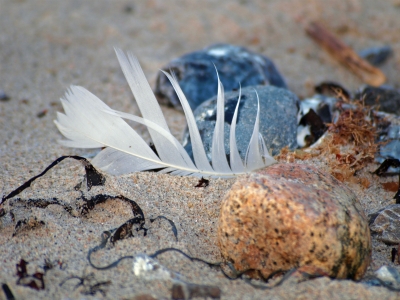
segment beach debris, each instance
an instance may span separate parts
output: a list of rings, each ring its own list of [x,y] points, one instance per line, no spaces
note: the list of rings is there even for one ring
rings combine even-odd
[[[41,226],[45,225],[45,222],[41,220],[38,220],[37,217],[32,216],[26,219],[18,220],[15,226],[14,231],[12,236],[14,237],[15,236],[20,232],[27,229],[32,229],[37,228]]]
[[[396,245],[400,243],[400,204],[392,204],[377,212],[370,215],[370,228],[372,232],[378,234],[378,240],[379,240],[387,244]]]
[[[32,275],[28,274],[27,269],[28,262],[23,259],[20,259],[20,263],[16,264],[17,274],[18,278],[16,284],[19,285],[26,286],[36,290],[41,290],[45,289],[44,274],[44,273],[37,272],[33,274]]]
[[[333,177],[310,166],[298,164],[278,164],[238,179],[226,195],[221,206],[218,234],[218,243],[222,254],[238,271],[257,270],[265,277],[277,270],[286,270],[307,265],[321,269],[331,277],[340,278],[360,279],[368,267],[371,255],[371,239],[367,220],[361,207],[352,191]],[[248,275],[258,277],[258,273],[252,272]]]
[[[15,298],[11,290],[7,284],[5,283],[3,283],[2,286],[3,291],[5,296],[6,296],[6,300],[15,300]]]
[[[133,264],[133,271],[135,276],[143,278],[147,280],[179,280],[183,277],[179,274],[171,271],[162,265],[156,260],[152,258],[145,254],[139,254],[134,257],[132,264]]]
[[[45,264],[41,267],[44,271],[45,274],[48,271],[54,269],[58,265],[60,270],[64,270],[66,267],[64,263],[60,260],[56,260],[52,261],[48,258],[45,258],[44,263]]]
[[[45,109],[41,110],[38,114],[37,112],[37,117],[40,118],[42,118],[47,115],[48,111],[48,109]]]
[[[337,83],[328,81],[324,81],[326,82],[322,82],[314,87],[316,93],[319,94],[326,96],[332,97],[336,97],[339,99],[343,100],[350,99],[351,95],[349,91],[344,88],[344,87]]]
[[[313,109],[309,109],[305,115],[301,117],[297,131],[297,144],[301,147],[307,147],[313,144],[324,134],[328,127],[327,127],[322,119]]]
[[[300,107],[297,118],[298,119],[297,136],[297,143],[300,148],[311,146],[321,138],[328,129],[328,124],[332,123],[334,112],[337,111],[336,106],[339,100],[334,97],[329,97],[321,94],[317,94],[309,98],[303,99],[300,103]],[[327,92],[325,89],[329,90],[329,88],[321,88],[326,94],[330,94],[331,92]]]
[[[291,149],[297,148],[296,138],[297,130],[297,117],[299,102],[297,96],[288,90],[271,86],[255,86],[243,88],[239,91],[229,92],[225,94],[224,126],[224,141],[225,155],[230,158],[230,131],[233,127],[232,124],[239,96],[240,100],[235,128],[236,142],[240,157],[245,160],[249,142],[251,139],[258,109],[257,102],[258,97],[260,107],[259,132],[263,138],[266,146],[273,155],[277,155],[283,147],[287,146]],[[213,133],[216,122],[217,108],[217,98],[214,97],[203,103],[194,111],[194,115],[207,156],[208,160],[211,161],[212,155],[212,151]],[[186,129],[183,135],[183,145],[191,157],[192,155],[192,145],[188,129]]]
[[[168,71],[169,69],[176,74],[179,83],[188,100],[192,110],[196,109],[200,104],[216,95],[215,83],[217,82],[217,76],[216,69],[226,92],[239,90],[240,86],[244,87],[262,85],[272,85],[277,87],[286,88],[286,83],[274,64],[268,57],[251,51],[245,48],[228,44],[216,44],[201,50],[190,53],[173,60],[161,69]],[[159,99],[160,103],[172,105],[176,108],[182,110],[181,104],[172,86],[166,76],[160,71],[158,74],[155,92]]]
[[[78,283],[75,285],[74,290],[75,290],[80,287],[82,288],[81,290],[81,294],[86,295],[90,295],[94,296],[98,292],[104,296],[105,298],[107,291],[106,287],[112,284],[111,280],[103,281],[98,281],[95,277],[94,273],[90,273],[81,277],[79,276],[72,276],[68,278],[67,278],[60,283],[60,286],[62,286],[67,282],[71,280],[78,280]]]
[[[365,82],[373,86],[380,86],[386,81],[386,77],[382,71],[372,65],[367,61],[360,57],[352,48],[347,45],[326,28],[320,22],[310,22],[306,29],[305,28],[307,34],[322,47],[326,50],[338,61],[348,68]]]
[[[207,187],[209,184],[209,180],[205,179],[202,177],[198,182],[198,184],[194,187]]]
[[[378,66],[382,64],[387,61],[387,59],[391,57],[393,53],[393,50],[391,46],[387,45],[383,46],[377,46],[364,49],[358,52],[358,55],[362,58],[366,60],[370,63],[375,66]]]
[[[70,158],[77,160],[82,162],[84,166],[86,174],[85,179],[88,191],[94,186],[104,185],[105,181],[105,177],[98,172],[87,159],[79,156],[61,156],[50,164],[44,171],[37,175],[31,178],[23,184],[16,189],[11,192],[7,195],[2,197],[0,204],[3,204],[7,200],[14,197],[23,191],[27,188],[31,186],[32,182],[46,174],[49,170],[56,166],[65,159]]]

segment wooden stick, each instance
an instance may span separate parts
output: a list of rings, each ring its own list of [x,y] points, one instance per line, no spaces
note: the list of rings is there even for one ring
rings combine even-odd
[[[317,22],[311,22],[305,29],[307,34],[322,47],[329,52],[332,56],[358,76],[365,82],[373,86],[380,86],[386,81],[386,77],[381,70],[373,66],[368,62],[360,57],[358,55],[354,50],[345,44],[336,36]]]

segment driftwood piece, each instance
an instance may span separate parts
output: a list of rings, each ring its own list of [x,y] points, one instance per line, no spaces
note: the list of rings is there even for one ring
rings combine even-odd
[[[386,81],[386,77],[381,70],[373,66],[368,62],[360,57],[353,49],[344,43],[337,37],[322,25],[317,22],[311,22],[306,28],[306,33],[322,47],[326,50],[337,60],[348,68],[365,82],[373,86],[380,86]]]

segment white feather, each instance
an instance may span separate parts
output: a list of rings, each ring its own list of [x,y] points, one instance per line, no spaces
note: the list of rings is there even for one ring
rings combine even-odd
[[[159,105],[146,79],[138,61],[130,52],[127,57],[120,49],[115,49],[116,53],[122,69],[138,104],[143,117],[136,116],[113,110],[94,95],[82,87],[72,86],[61,101],[66,114],[58,113],[55,123],[59,130],[68,140],[59,141],[65,146],[80,148],[91,148],[106,147],[92,161],[94,166],[104,171],[117,175],[154,169],[163,169],[158,172],[184,176],[231,177],[237,175],[273,164],[275,160],[271,157],[259,132],[259,103],[253,132],[246,155],[244,165],[238,153],[235,137],[235,132],[240,96],[235,111],[231,124],[230,143],[230,167],[227,161],[224,146],[224,93],[222,84],[218,77],[217,117],[212,146],[212,167],[208,161],[193,113],[185,96],[179,85],[175,76],[164,72],[170,81],[180,100],[187,119],[194,157],[194,164],[183,147],[171,133],[168,127]],[[143,124],[147,127],[159,157],[154,152],[137,132],[125,122],[123,118]]]

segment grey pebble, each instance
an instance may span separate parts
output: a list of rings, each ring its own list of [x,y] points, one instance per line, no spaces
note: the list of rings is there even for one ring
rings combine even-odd
[[[239,152],[242,159],[244,159],[253,130],[257,112],[257,101],[256,90],[260,100],[260,131],[270,152],[274,155],[278,154],[281,149],[288,145],[290,149],[295,149],[297,146],[296,138],[297,134],[297,115],[299,104],[297,96],[288,90],[271,86],[256,86],[242,89],[242,94],[238,114],[236,133],[236,139]],[[194,112],[195,119],[208,157],[211,162],[211,149],[216,117],[216,97],[214,97],[198,107]],[[237,103],[239,92],[231,92],[225,94],[225,119],[224,130],[225,150],[228,157],[229,154],[229,140],[230,126]],[[192,157],[192,150],[188,131],[186,128],[183,139],[183,145],[188,152]]]
[[[370,228],[372,232],[378,234],[378,239],[385,243],[390,244],[400,244],[400,204],[392,204],[379,211],[376,213],[370,215]]]

